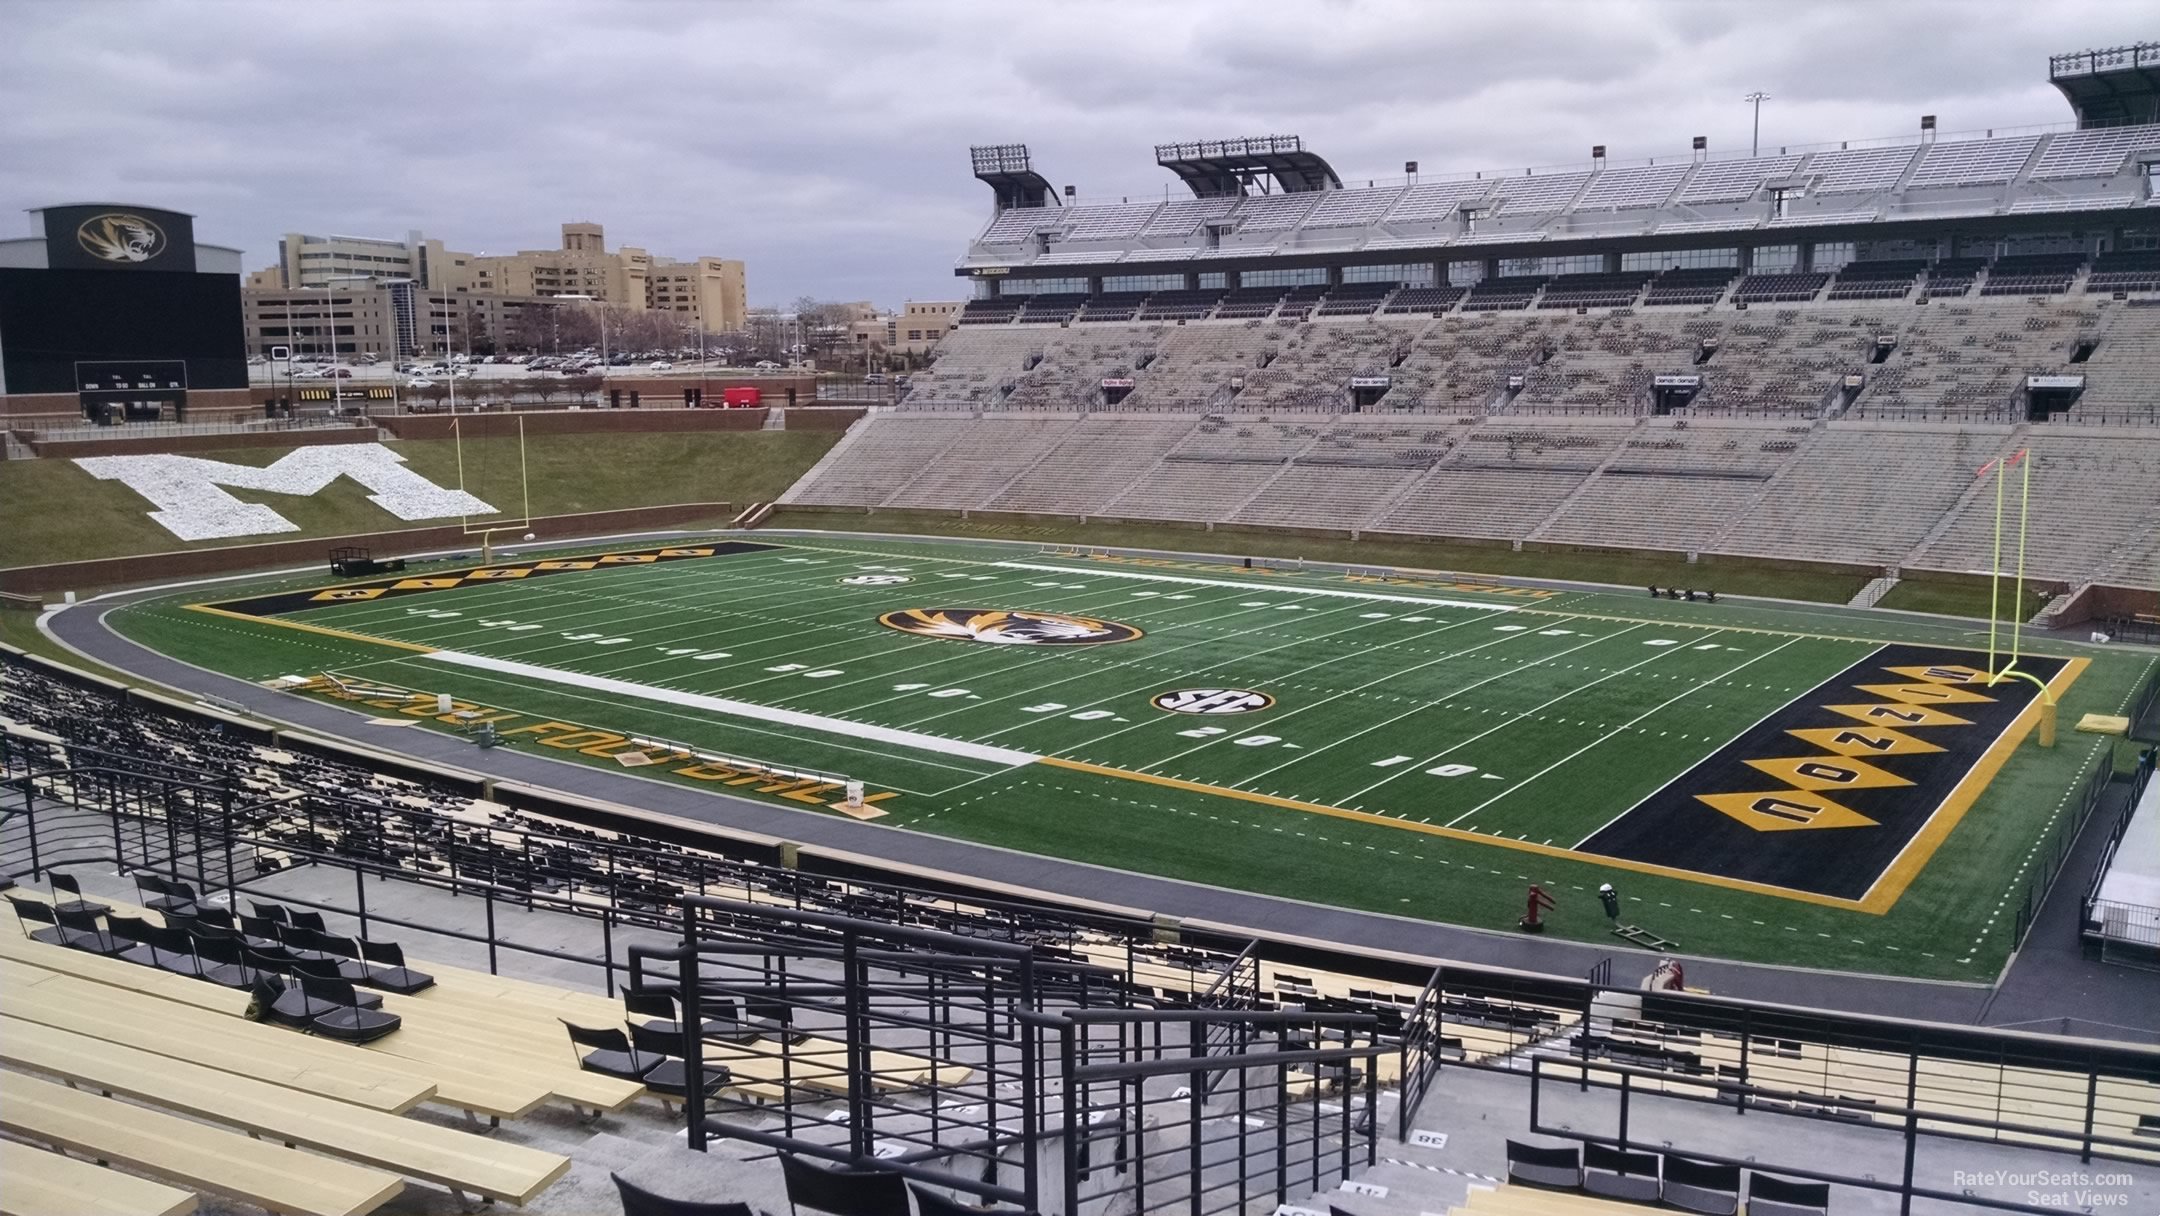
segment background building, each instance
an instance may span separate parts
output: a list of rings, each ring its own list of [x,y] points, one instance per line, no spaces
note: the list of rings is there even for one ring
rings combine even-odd
[[[748,320],[746,274],[742,261],[707,257],[686,261],[655,257],[642,248],[623,246],[609,252],[600,223],[576,222],[562,224],[560,248],[491,255],[448,250],[442,242],[412,230],[401,240],[289,233],[281,239],[279,263],[248,276],[247,291],[264,297],[250,314],[249,349],[260,353],[265,330],[279,327],[275,316],[291,305],[298,315],[314,300],[282,293],[332,290],[350,297],[355,316],[329,318],[332,330],[341,330],[348,321],[353,332],[325,333],[322,338],[350,339],[355,353],[392,353],[393,343],[374,346],[369,339],[394,337],[394,331],[366,315],[367,284],[410,283],[409,291],[471,298],[484,319],[518,311],[514,301],[573,296],[634,311],[663,310],[679,315],[687,325],[715,333],[739,331]],[[415,319],[403,353],[426,353],[430,325]],[[501,341],[511,331],[475,326],[475,339]]]
[[[247,371],[242,345],[240,251],[195,243],[192,215],[131,204],[86,203],[34,209],[41,235],[0,242],[0,418],[7,424],[57,425],[82,419],[182,419],[248,408]]]

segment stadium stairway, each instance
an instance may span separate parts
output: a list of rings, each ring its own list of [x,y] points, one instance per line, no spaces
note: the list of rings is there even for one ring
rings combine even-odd
[[[1848,601],[1847,606],[1854,608],[1870,608],[1879,602],[1901,580],[1893,575],[1885,575],[1872,580]]]

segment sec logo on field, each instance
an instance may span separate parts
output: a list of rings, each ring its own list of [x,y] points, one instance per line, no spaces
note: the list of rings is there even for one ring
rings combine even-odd
[[[1276,702],[1270,695],[1247,690],[1202,688],[1177,690],[1159,694],[1151,700],[1156,708],[1170,712],[1213,715],[1245,713],[1266,709]]]
[[[912,582],[911,576],[896,574],[877,574],[873,573],[849,576],[839,580],[841,584],[852,586],[891,586]]]

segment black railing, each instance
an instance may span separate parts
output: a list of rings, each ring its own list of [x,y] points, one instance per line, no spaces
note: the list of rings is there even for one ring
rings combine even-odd
[[[2031,854],[2031,867],[2023,882],[2022,897],[2014,917],[2012,951],[2021,946],[2086,823],[2103,800],[2113,776],[2113,756],[2103,748],[2091,767],[2073,790],[2062,815],[2047,830],[2046,836],[2036,843]]]
[[[1915,1199],[2046,1216],[2055,1216],[2065,1208],[1979,1196],[1968,1187],[1953,1191],[1921,1185],[1917,1179],[1918,1152],[1924,1136],[2013,1139],[2028,1147],[2078,1153],[2089,1162],[2100,1147],[2112,1148],[2127,1158],[2151,1152],[2149,1143],[2123,1137],[2095,1134],[2089,1124],[2080,1131],[2002,1117],[1987,1118],[1919,1108],[1909,1096],[1904,1102],[1845,1099],[1846,1117],[1877,1130],[1894,1131],[1903,1141],[1902,1170],[1896,1179],[1855,1175],[1752,1157],[1738,1158],[1717,1152],[1722,1143],[1697,1149],[1663,1129],[1643,1131],[1637,1100],[1671,1097],[1665,1075],[1655,1070],[1612,1064],[1589,1066],[1575,1060],[1533,1059],[1530,1075],[1530,1125],[1532,1133],[1628,1151],[1652,1151],[1716,1165],[1729,1166],[1898,1196],[1901,1216],[1910,1213]],[[1580,1091],[1596,1090],[1616,1095],[1615,1135],[1581,1132],[1566,1124],[1548,1124],[1542,1117],[1543,1086],[1553,1079]],[[1700,1083],[1718,1102],[1740,1108],[1772,1109],[1805,1097],[1787,1090],[1724,1078],[1706,1078]],[[1672,1108],[1657,1108],[1651,1117],[1672,1113]]]
[[[2101,891],[2144,794],[2153,779],[2160,749],[2148,749],[2140,755],[2123,805],[2109,829],[2109,835],[2084,894],[2080,931],[2082,950],[2089,956],[2112,958],[2117,945],[2131,947],[2130,960],[2146,966],[2160,964],[2160,908],[2102,899]]]
[[[1407,1015],[1399,1050],[1399,1093],[1397,1141],[1407,1140],[1412,1122],[1423,1102],[1433,1089],[1440,1066],[1440,1011],[1442,970],[1436,969]]]

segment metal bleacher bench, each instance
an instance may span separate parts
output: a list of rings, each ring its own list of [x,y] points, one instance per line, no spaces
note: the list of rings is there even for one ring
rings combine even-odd
[[[183,1216],[196,1210],[199,1201],[193,1193],[13,1141],[0,1141],[0,1174],[8,1179],[0,1189],[0,1216],[44,1216],[48,1213],[67,1213],[71,1216]]]
[[[0,1073],[0,1127],[12,1134],[129,1167],[193,1189],[233,1196],[278,1212],[316,1216],[350,1216],[370,1212],[402,1191],[403,1182],[388,1173],[308,1154],[159,1111],[120,1102],[17,1073]],[[55,1211],[76,1212],[74,1207],[24,1209],[42,1216]],[[12,1179],[8,1185],[10,1212],[17,1200]]]
[[[524,1204],[570,1168],[567,1157],[361,1107],[43,1025],[8,1018],[0,1026],[0,1062],[263,1136],[442,1185],[456,1192]]]

